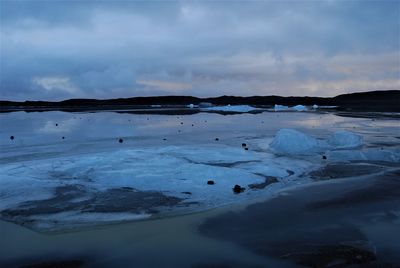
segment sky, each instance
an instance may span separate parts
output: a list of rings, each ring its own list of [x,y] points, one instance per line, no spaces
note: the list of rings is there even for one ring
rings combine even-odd
[[[111,98],[164,95],[191,95],[201,97],[209,97],[225,95],[250,96],[254,95],[311,96],[333,96],[344,93],[374,90],[400,89],[400,1],[238,1],[78,1],[0,0],[0,100],[60,100],[72,98]]]

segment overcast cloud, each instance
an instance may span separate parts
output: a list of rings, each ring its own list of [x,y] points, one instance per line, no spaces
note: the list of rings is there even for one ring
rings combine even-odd
[[[69,98],[109,98],[160,95],[183,95],[206,96],[233,95],[302,95],[329,96],[356,91],[400,89],[400,1],[243,1],[237,2],[187,1],[183,2],[85,1],[11,1],[0,0],[0,91],[0,99],[23,100],[59,100]]]

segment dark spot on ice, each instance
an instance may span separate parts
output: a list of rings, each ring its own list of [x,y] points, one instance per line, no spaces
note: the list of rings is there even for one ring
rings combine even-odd
[[[216,183],[212,180],[208,180],[207,183],[209,185],[213,185]]]
[[[215,138],[215,141],[219,141],[219,138]]]
[[[235,185],[233,188],[233,192],[237,194],[242,192],[246,189],[245,188],[240,186],[241,185]]]
[[[63,139],[65,139],[64,135],[62,138]]]
[[[146,119],[149,120],[149,118]]]
[[[14,140],[14,136],[10,136],[10,139],[13,140]]]
[[[190,195],[193,193],[186,191],[181,193],[185,194]]]
[[[242,147],[246,147],[248,145],[246,143],[242,143]]]
[[[123,139],[121,137],[119,140],[119,143],[123,143]]]
[[[164,138],[162,139],[165,141],[168,139]]]
[[[328,158],[324,155],[323,154],[322,159],[326,160]]]
[[[194,124],[191,124],[191,126],[194,126]]]
[[[246,147],[244,148],[246,151],[250,149]]]
[[[58,126],[57,122],[55,125],[56,126]]]
[[[180,122],[181,125],[183,125],[183,122]]]

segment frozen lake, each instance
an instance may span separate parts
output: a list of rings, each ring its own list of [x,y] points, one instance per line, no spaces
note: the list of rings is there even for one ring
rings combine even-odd
[[[14,223],[42,233],[59,233],[115,223],[154,219],[161,221],[175,216],[207,211],[216,208],[242,206],[271,198],[283,191],[343,178],[354,178],[373,174],[380,175],[398,169],[400,157],[399,117],[395,114],[363,117],[338,115],[333,112],[321,111],[266,111],[255,113],[224,114],[209,112],[186,114],[180,109],[156,114],[105,111],[92,113],[44,112],[17,112],[0,114],[0,186],[0,216],[3,221]],[[232,188],[239,184],[239,190],[236,194]]]
[[[0,115],[1,135],[1,174],[0,207],[2,218],[42,231],[61,230],[80,226],[165,216],[204,210],[229,204],[265,197],[282,188],[312,182],[309,172],[320,168],[328,163],[363,160],[397,162],[399,158],[399,136],[398,119],[357,118],[338,116],[333,113],[315,112],[266,112],[254,114],[246,113],[225,115],[214,113],[200,113],[189,115],[141,114],[109,112],[83,113],[48,112],[24,112],[4,113]],[[363,140],[354,145],[324,147],[310,151],[303,135],[318,142],[328,141],[334,132],[349,130]],[[300,151],[292,153],[273,149],[271,143],[280,129],[296,129],[300,136],[281,136],[280,146],[287,144],[290,150],[300,144]],[[232,189],[236,184],[246,189],[241,193],[235,194]],[[208,181],[215,182],[211,186]]]

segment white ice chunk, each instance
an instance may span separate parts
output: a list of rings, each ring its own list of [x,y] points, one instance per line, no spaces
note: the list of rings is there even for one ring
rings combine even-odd
[[[257,108],[247,105],[229,105],[225,106],[218,106],[203,108],[203,110],[217,111],[236,112],[241,112],[243,113],[252,111],[257,110]]]
[[[311,107],[315,110],[319,108],[319,106],[315,104]]]
[[[305,111],[308,109],[303,105],[297,105],[290,108],[293,110],[298,111]]]
[[[187,107],[191,109],[192,109],[196,106],[193,104],[189,104]]]
[[[273,140],[270,145],[273,150],[279,153],[298,155],[296,154],[304,155],[311,154],[319,150],[319,141],[311,136],[296,130],[292,129],[280,129]]]
[[[288,106],[280,105],[275,104],[274,109],[276,111],[285,111],[289,110],[289,107]]]
[[[346,131],[338,131],[329,137],[327,141],[328,145],[332,146],[337,149],[355,148],[361,146],[363,143],[363,137],[352,132]]]

